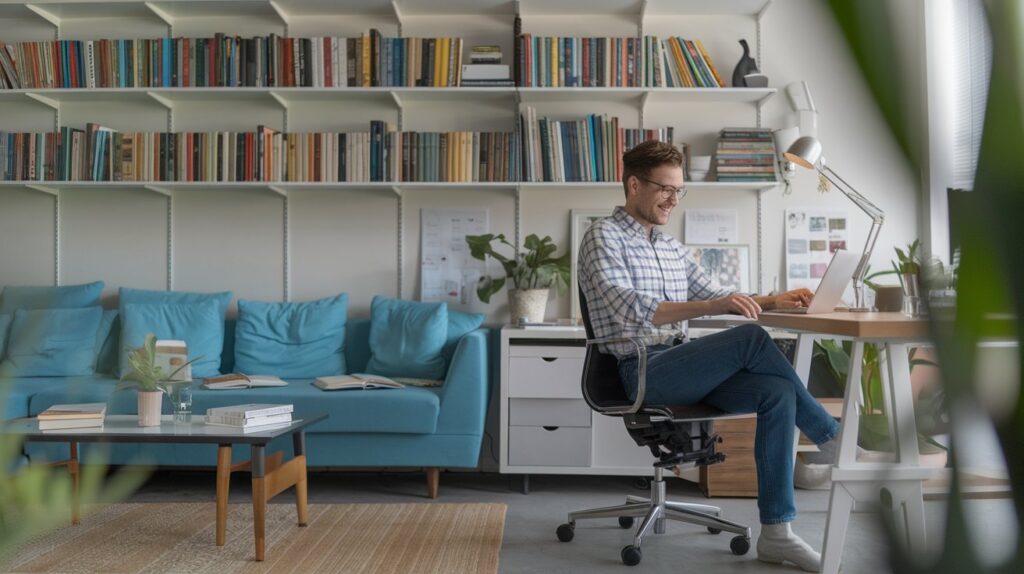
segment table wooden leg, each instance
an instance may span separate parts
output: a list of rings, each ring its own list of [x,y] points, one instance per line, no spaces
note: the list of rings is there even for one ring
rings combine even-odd
[[[216,545],[222,547],[225,543],[229,492],[231,469],[232,448],[230,444],[221,444],[218,448],[216,483]]]
[[[253,444],[251,448],[252,477],[253,521],[256,561],[263,561],[265,552],[265,519],[267,496],[264,473],[265,469],[265,446]]]
[[[71,481],[72,512],[71,517],[71,521],[74,526],[80,524],[81,511],[80,486],[80,473],[77,442],[70,442],[69,448],[70,452],[70,458],[68,465]]]
[[[298,524],[301,528],[308,524],[307,494],[307,471],[304,453],[305,447],[304,431],[300,431],[293,433],[293,448],[295,459],[299,461],[299,466],[297,470],[298,477],[295,485],[296,491],[296,501]]]

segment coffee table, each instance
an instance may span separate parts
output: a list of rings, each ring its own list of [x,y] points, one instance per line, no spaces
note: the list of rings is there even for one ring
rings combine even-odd
[[[305,428],[327,418],[326,414],[295,413],[291,424],[257,432],[244,432],[230,427],[207,425],[201,422],[175,423],[170,416],[163,416],[160,426],[138,427],[136,415],[107,415],[103,428],[54,430],[40,431],[35,417],[15,419],[2,425],[2,433],[21,435],[26,441],[43,442],[67,442],[70,446],[70,459],[53,464],[67,466],[72,478],[72,524],[78,524],[80,519],[78,443],[145,443],[218,444],[216,484],[216,545],[224,546],[226,534],[228,493],[231,473],[237,471],[251,471],[256,561],[265,560],[265,514],[267,501],[293,485],[296,489],[296,502],[299,527],[307,525],[307,468],[305,452]],[[292,434],[294,458],[284,463],[282,451],[267,457],[264,450],[271,440],[286,434]],[[250,445],[251,460],[231,465],[232,444]]]

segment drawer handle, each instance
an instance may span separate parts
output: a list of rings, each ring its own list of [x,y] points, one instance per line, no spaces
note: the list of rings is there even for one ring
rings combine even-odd
[[[543,429],[550,432],[558,430],[561,427],[555,426],[542,426]]]
[[[546,362],[552,362],[556,361],[558,357],[542,357],[542,360]]]

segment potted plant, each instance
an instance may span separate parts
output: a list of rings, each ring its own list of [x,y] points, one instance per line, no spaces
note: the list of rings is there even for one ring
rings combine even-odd
[[[908,247],[906,251],[897,247],[895,249],[897,256],[897,261],[893,263],[903,289],[903,313],[910,316],[917,316],[920,310],[920,295],[919,276],[921,268],[919,255],[917,251],[919,247],[919,240],[915,239]]]
[[[121,383],[117,388],[138,388],[138,426],[155,426],[160,424],[162,394],[169,391],[173,384],[181,381],[174,381],[174,376],[197,359],[190,360],[165,376],[162,368],[155,364],[156,354],[156,335],[150,332],[145,338],[144,345],[134,350],[129,354],[128,359],[130,370],[121,377]]]
[[[509,289],[510,316],[514,324],[524,317],[527,322],[543,322],[549,288],[554,287],[561,294],[567,289],[570,278],[570,257],[568,253],[560,257],[552,257],[557,248],[548,235],[541,239],[535,233],[527,236],[524,243],[526,251],[509,257],[495,251],[492,244],[497,241],[515,250],[515,246],[508,242],[503,234],[466,235],[467,243],[474,258],[485,261],[488,255],[502,264],[504,276],[495,277],[483,276],[477,288],[477,294],[483,303],[489,303],[492,295],[497,293],[510,279],[513,287]]]

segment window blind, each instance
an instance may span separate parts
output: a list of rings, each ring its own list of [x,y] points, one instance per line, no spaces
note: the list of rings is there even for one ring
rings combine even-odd
[[[952,167],[951,187],[972,190],[980,147],[992,60],[992,44],[982,0],[954,0],[953,28],[950,32],[954,57],[953,67],[955,91],[954,100]]]

